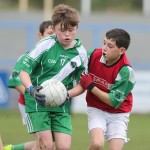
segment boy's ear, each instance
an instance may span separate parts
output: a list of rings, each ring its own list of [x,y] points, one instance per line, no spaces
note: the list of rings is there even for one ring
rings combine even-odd
[[[53,31],[55,31],[55,27],[53,26],[51,27]]]
[[[125,53],[126,52],[126,48],[122,47],[121,46],[120,51],[121,55]]]
[[[37,37],[41,39],[42,35],[39,31],[37,35],[39,36]]]

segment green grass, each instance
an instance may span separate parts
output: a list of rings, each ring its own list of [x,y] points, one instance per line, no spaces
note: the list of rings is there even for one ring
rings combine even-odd
[[[22,125],[21,117],[18,110],[1,110],[0,113],[0,133],[2,137],[4,144],[15,144],[20,143],[34,139],[33,136],[28,134],[25,126]],[[128,133],[128,137],[131,139],[130,142],[125,145],[124,150],[149,150],[150,148],[150,114],[143,115],[137,114],[131,114],[130,119]],[[72,141],[72,146],[71,150],[86,150],[88,149],[89,137],[87,130],[87,116],[84,114],[73,114],[72,117],[73,132]],[[105,150],[106,150],[108,145],[106,144]]]

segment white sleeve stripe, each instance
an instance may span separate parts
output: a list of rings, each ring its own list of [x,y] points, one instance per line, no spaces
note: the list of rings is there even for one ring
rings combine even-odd
[[[84,47],[82,45],[81,47],[77,48],[79,55],[81,58],[84,64],[85,69],[87,69],[88,63],[88,58],[87,53]]]
[[[128,67],[130,74],[129,81],[134,84],[135,84],[136,81],[135,78],[134,70],[129,66]]]
[[[35,60],[37,58],[45,51],[52,47],[55,43],[55,40],[48,38],[50,39],[47,39],[39,43],[35,48],[35,49],[32,50],[29,54],[30,57]]]

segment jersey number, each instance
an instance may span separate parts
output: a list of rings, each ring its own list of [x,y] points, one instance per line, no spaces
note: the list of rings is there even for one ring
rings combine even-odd
[[[63,66],[66,60],[67,59],[62,59],[60,60],[61,62],[62,67]]]

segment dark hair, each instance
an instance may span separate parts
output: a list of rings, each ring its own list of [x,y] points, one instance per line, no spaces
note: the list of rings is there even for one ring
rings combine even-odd
[[[76,26],[78,27],[78,24],[79,20],[77,10],[67,5],[63,4],[60,4],[54,8],[52,18],[53,25],[54,27],[58,24],[61,23],[61,27],[64,27],[65,30],[69,29]]]
[[[129,33],[122,29],[116,28],[114,29],[113,29],[107,32],[106,34],[106,38],[109,39],[114,39],[116,42],[116,44],[118,48],[123,47],[127,49],[125,50],[127,50],[130,44],[130,39],[131,41]]]
[[[52,25],[52,21],[50,20],[46,21],[44,21],[40,24],[39,31],[43,36],[45,29]]]

